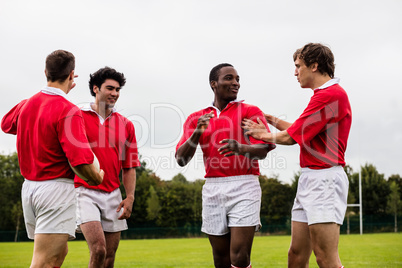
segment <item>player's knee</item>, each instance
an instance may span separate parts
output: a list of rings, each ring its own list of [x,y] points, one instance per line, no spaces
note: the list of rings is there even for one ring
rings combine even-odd
[[[326,258],[323,256],[318,255],[317,257],[316,255],[316,261],[319,267],[328,267],[327,264]]]
[[[115,254],[116,256],[115,252],[116,253],[115,251],[110,251],[109,253],[109,250],[106,254],[106,258],[109,259],[115,259]]]
[[[336,260],[335,255],[332,254],[332,252],[327,252],[321,249],[315,249],[314,252],[316,257],[316,261],[320,268],[321,267],[331,267],[328,265],[334,265],[336,264]]]
[[[288,251],[288,258],[290,259],[294,259],[301,258],[303,255],[302,251],[299,249],[295,248],[291,246]]]
[[[248,251],[246,250],[240,250],[242,249],[236,251],[232,251],[230,256],[232,264],[241,267],[245,267],[250,264],[250,255]]]
[[[214,266],[217,268],[225,268],[230,267],[231,262],[230,261],[230,257],[228,256],[218,256],[214,255],[213,260],[214,258]]]
[[[291,267],[304,267],[304,265],[308,263],[309,257],[309,255],[307,251],[305,252],[303,252],[292,247],[290,247],[288,251],[288,266]]]
[[[115,251],[111,252],[107,252],[105,262],[105,268],[114,267],[115,255]]]
[[[297,261],[298,255],[296,251],[291,247],[288,251],[288,261],[289,265],[292,264],[297,263]]]
[[[218,258],[225,258],[230,257],[230,253],[228,249],[222,247],[220,248],[214,247],[213,250],[213,255],[217,257]]]
[[[295,251],[291,248],[293,247],[290,247],[288,251],[288,259],[293,259],[296,255]]]
[[[55,259],[55,265],[56,267],[60,267],[63,263],[68,253],[68,247],[66,246]]]
[[[106,247],[103,245],[96,245],[96,246],[92,248],[91,255],[94,255],[92,256],[98,259],[105,259],[106,257]]]
[[[223,268],[230,267],[230,255],[228,251],[226,250],[215,250],[214,248],[213,252],[214,266],[218,268],[223,267]]]
[[[68,246],[66,246],[61,255],[62,255],[62,259],[64,260],[68,253]]]

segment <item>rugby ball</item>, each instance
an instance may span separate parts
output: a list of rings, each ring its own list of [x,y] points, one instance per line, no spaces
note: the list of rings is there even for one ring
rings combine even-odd
[[[82,179],[87,182],[90,180],[78,172],[78,170],[74,167],[71,166],[71,163],[70,166],[72,170],[73,170],[76,175]],[[99,161],[94,153],[94,160],[92,164],[93,164],[97,172],[100,172],[100,166]]]

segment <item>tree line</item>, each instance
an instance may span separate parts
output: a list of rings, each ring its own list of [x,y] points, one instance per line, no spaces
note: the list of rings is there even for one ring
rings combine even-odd
[[[146,167],[146,162],[141,162],[142,166],[136,168],[137,179],[133,212],[128,221],[129,229],[133,228],[137,230],[148,228],[157,237],[157,229],[167,230],[168,235],[175,236],[186,235],[177,231],[184,230],[189,233],[192,229],[198,235],[201,223],[202,201],[201,193],[204,180],[188,181],[180,172],[170,180],[163,180],[154,174],[154,172]],[[381,226],[372,231],[398,231],[398,218],[402,213],[402,178],[398,173],[387,178],[377,170],[373,164],[366,164],[361,167],[362,189],[363,221],[366,226],[371,221],[376,222],[391,218],[392,228]],[[262,190],[261,219],[263,225],[262,232],[267,233],[290,233],[290,214],[297,188],[297,184],[300,172],[294,174],[290,184],[281,182],[277,176],[268,177],[260,174],[259,179]],[[15,241],[18,231],[25,231],[21,203],[21,189],[24,178],[21,176],[16,152],[8,155],[0,155],[0,216],[0,232],[11,231],[15,233]],[[349,165],[344,168],[349,178],[349,185],[348,204],[359,204],[359,173],[354,171]],[[358,208],[348,208],[347,219],[352,218],[352,222],[357,220]],[[120,187],[125,197],[124,187]]]

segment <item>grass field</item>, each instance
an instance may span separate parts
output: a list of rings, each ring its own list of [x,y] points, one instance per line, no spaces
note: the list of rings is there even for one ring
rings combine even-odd
[[[203,238],[167,239],[143,240],[121,240],[114,267],[166,267],[213,267],[212,255],[208,239]],[[348,268],[375,267],[402,267],[402,233],[385,233],[381,234],[349,235],[341,235],[340,240],[339,250],[343,265]],[[252,264],[254,268],[263,267],[287,267],[287,252],[290,241],[290,236],[257,236],[254,241],[252,255]],[[0,267],[29,267],[33,248],[33,242],[22,242],[18,243],[0,243]],[[63,267],[88,267],[89,253],[85,241],[70,241],[69,246],[69,252],[64,263]],[[317,267],[313,254],[310,260],[310,267]]]

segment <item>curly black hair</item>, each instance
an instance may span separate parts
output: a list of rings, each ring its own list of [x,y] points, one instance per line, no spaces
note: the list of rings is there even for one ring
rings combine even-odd
[[[96,86],[101,89],[101,85],[108,79],[112,79],[118,82],[121,88],[122,87],[124,86],[126,82],[126,78],[125,78],[123,73],[118,72],[114,69],[106,66],[106,67],[100,69],[94,73],[90,74],[89,87],[91,95],[95,97],[96,95],[93,90],[93,87]]]

